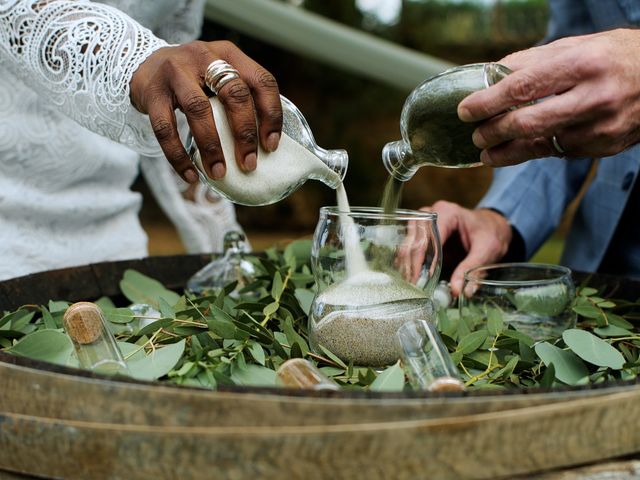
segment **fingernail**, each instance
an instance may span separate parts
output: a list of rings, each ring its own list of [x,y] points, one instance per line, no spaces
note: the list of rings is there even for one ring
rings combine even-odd
[[[473,118],[469,109],[463,106],[458,105],[458,116],[462,122],[472,122]]]
[[[280,138],[280,134],[275,132],[269,135],[267,139],[267,143],[266,147],[268,152],[272,152],[276,150],[279,144]]]
[[[250,153],[245,157],[244,166],[247,171],[252,171],[256,169],[257,163],[257,155],[254,153]]]
[[[223,178],[226,172],[226,168],[224,163],[220,162],[214,164],[211,168],[211,174],[213,179],[215,180],[219,180]]]
[[[475,146],[481,149],[484,149],[488,147],[487,143],[485,139],[479,131],[477,128],[473,133],[472,138],[472,140]]]
[[[488,150],[483,150],[480,155],[480,161],[484,164],[490,166],[492,165],[493,161],[490,154],[489,154]]]
[[[189,183],[194,183],[198,181],[198,176],[194,169],[187,169],[183,174],[184,179]]]

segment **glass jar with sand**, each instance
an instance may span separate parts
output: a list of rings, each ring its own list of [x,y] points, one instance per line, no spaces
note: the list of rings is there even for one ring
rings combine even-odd
[[[210,98],[217,131],[219,135],[227,169],[225,176],[219,180],[211,179],[205,171],[198,148],[191,134],[188,135],[186,144],[187,150],[199,174],[201,181],[217,192],[235,203],[250,206],[268,205],[279,201],[288,196],[310,179],[319,180],[334,189],[340,185],[346,173],[348,162],[348,156],[345,150],[325,150],[318,146],[304,117],[295,105],[285,97],[281,96],[283,115],[282,136],[277,150],[271,153],[265,151],[259,146],[256,170],[247,173],[240,170],[235,159],[233,136],[222,103],[215,97]]]
[[[345,361],[364,366],[382,367],[396,362],[400,355],[395,335],[398,328],[409,319],[433,319],[434,309],[430,299],[438,281],[441,265],[441,247],[434,213],[398,210],[393,214],[386,214],[379,208],[349,207],[343,189],[338,189],[339,207],[322,207],[314,238],[312,252],[312,266],[318,290],[311,307],[309,322],[310,346],[322,354],[321,345]]]

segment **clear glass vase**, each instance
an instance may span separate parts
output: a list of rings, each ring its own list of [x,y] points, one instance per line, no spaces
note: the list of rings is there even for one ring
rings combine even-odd
[[[215,180],[209,177],[202,163],[200,152],[190,132],[187,138],[187,150],[199,174],[201,181],[218,193],[237,204],[256,206],[271,204],[281,200],[289,195],[310,179],[321,181],[333,189],[338,187],[346,174],[348,163],[348,156],[345,150],[325,150],[317,145],[306,119],[294,104],[286,98],[281,96],[283,115],[282,135],[278,149],[274,152],[270,153],[258,148],[257,168],[252,172],[244,172],[239,168],[235,159],[234,140],[222,103],[215,97],[210,98],[215,121],[226,163],[227,172],[221,180]]]
[[[441,265],[441,247],[434,213],[400,210],[392,214],[384,214],[380,208],[355,207],[349,212],[340,212],[337,207],[322,207],[314,237],[312,251],[312,265],[317,287],[317,293],[312,303],[309,321],[309,334],[312,348],[321,355],[324,347],[348,363],[380,367],[396,362],[400,355],[395,335],[398,328],[409,319],[432,319],[434,310],[431,298],[438,281]]]
[[[472,134],[478,124],[462,122],[457,116],[457,105],[466,97],[476,91],[490,87],[512,72],[506,67],[496,63],[480,63],[453,68],[426,80],[415,89],[406,100],[402,111],[400,124],[402,140],[389,143],[383,149],[383,162],[390,175],[401,181],[408,181],[420,167],[427,165],[451,168],[475,167],[481,165],[479,158],[480,150],[472,143]]]

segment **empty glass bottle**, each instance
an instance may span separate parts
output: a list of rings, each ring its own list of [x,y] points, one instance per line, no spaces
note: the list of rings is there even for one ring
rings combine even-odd
[[[496,63],[479,63],[454,68],[428,79],[417,87],[406,100],[402,111],[400,124],[402,140],[389,143],[384,147],[382,155],[385,167],[392,176],[401,181],[408,181],[421,166],[428,165],[451,168],[472,167],[482,165],[479,159],[480,151],[472,142],[472,134],[477,125],[473,123],[464,123],[458,118],[457,111],[458,104],[466,97],[476,91],[490,87],[512,72],[506,67]]]
[[[396,335],[400,347],[402,364],[412,387],[417,390],[427,390],[435,392],[459,392],[464,390],[465,386],[461,380],[457,369],[448,351],[434,325],[426,320],[411,319],[398,329]]]
[[[214,180],[208,176],[203,166],[198,148],[190,133],[187,140],[187,150],[199,173],[200,179],[214,190],[235,203],[252,206],[267,205],[283,199],[297,189],[309,179],[319,180],[335,190],[345,176],[348,164],[348,156],[346,150],[324,150],[318,146],[304,117],[292,102],[281,96],[283,115],[283,125],[280,143],[276,151],[269,153],[258,147],[257,168],[252,172],[247,173],[240,170],[236,163],[234,151],[234,141],[222,103],[215,96],[210,99],[215,121],[226,163],[226,175],[220,180]]]
[[[244,257],[249,250],[245,235],[241,232],[231,231],[224,236],[224,252],[222,256],[211,261],[191,277],[187,283],[187,290],[196,294],[202,294],[206,292],[216,293],[232,282],[237,281],[238,283],[232,295],[237,295],[237,291],[255,279],[255,270],[254,265]]]

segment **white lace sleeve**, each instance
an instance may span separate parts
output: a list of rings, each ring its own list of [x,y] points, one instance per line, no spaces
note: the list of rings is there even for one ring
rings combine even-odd
[[[87,128],[147,155],[159,155],[160,150],[149,124],[148,117],[138,112],[131,104],[129,96],[129,82],[136,69],[153,51],[167,45],[150,31],[117,9],[85,0],[0,0],[0,67],[9,70],[33,89],[56,104],[60,110]]]

